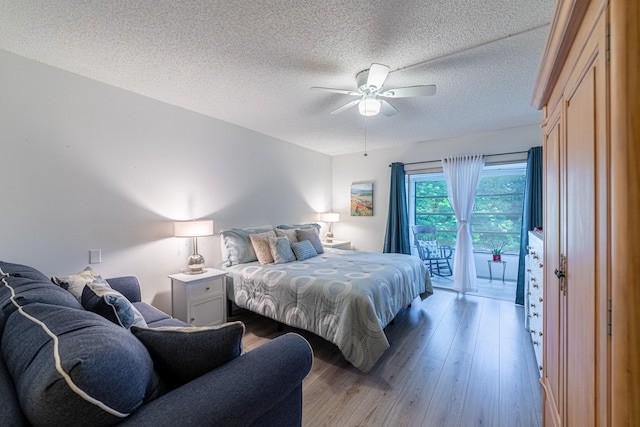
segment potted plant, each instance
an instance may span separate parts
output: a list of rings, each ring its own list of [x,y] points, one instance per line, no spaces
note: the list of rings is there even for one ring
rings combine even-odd
[[[502,241],[498,242],[490,241],[488,247],[492,254],[493,260],[493,262],[500,262],[501,260],[501,254],[503,253],[504,249],[508,242],[506,241]]]

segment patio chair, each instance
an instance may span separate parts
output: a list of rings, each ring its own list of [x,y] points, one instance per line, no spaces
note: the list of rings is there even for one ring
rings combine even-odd
[[[436,227],[432,226],[417,226],[412,226],[415,244],[420,258],[428,265],[430,276],[437,275],[443,277],[452,276],[452,270],[450,262],[453,251],[450,246],[439,246],[436,234]]]

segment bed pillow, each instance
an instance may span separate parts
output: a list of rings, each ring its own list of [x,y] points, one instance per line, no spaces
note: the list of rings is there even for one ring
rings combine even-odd
[[[243,322],[235,321],[216,326],[204,327],[175,327],[141,328],[134,326],[131,330],[134,336],[138,338],[147,349],[160,375],[169,387],[178,387],[198,377],[239,356],[242,352],[242,338],[245,330]]]
[[[319,237],[315,230],[311,229],[300,229],[296,231],[297,241],[302,241],[306,240],[310,241],[314,248],[317,254],[320,254],[324,252],[324,249]]]
[[[277,238],[270,237],[269,242],[271,253],[275,264],[279,264],[291,262],[296,260],[296,257],[291,248],[291,244],[290,240],[286,237],[275,237]]]
[[[51,278],[52,282],[71,293],[80,302],[82,295],[85,285],[92,283],[106,283],[99,273],[94,270],[90,267],[86,267],[85,269],[77,273],[67,276],[57,277],[55,276]]]
[[[258,260],[262,264],[269,264],[274,262],[269,242],[269,238],[275,238],[276,236],[275,231],[271,230],[263,233],[251,234],[249,236]]]
[[[291,243],[299,241],[298,240],[296,236],[296,230],[298,229],[288,229],[276,228],[275,230],[277,237],[284,237],[288,238]]]
[[[81,299],[82,306],[87,310],[98,314],[116,324],[127,329],[134,325],[144,327],[148,325],[141,314],[125,296],[113,289],[106,283],[89,283],[84,288]]]
[[[284,230],[289,229],[313,229],[319,234],[321,228],[320,224],[314,223],[308,223],[304,224],[299,224],[283,225],[279,225],[275,228]]]
[[[249,236],[252,234],[263,233],[273,229],[272,225],[264,225],[264,226],[241,228],[233,228],[228,230],[224,230],[220,232],[226,251],[226,257],[222,260],[227,266],[257,261],[257,257]]]
[[[318,254],[312,244],[309,240],[305,240],[297,242],[291,243],[291,248],[295,255],[298,261],[302,261],[317,256]]]

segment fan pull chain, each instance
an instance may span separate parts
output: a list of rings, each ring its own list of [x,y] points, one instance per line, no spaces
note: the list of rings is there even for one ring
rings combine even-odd
[[[367,117],[365,114],[364,119],[364,157],[366,157],[368,156],[367,149]]]

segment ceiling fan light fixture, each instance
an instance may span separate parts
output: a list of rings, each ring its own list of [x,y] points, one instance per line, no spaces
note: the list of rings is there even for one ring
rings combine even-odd
[[[359,113],[364,116],[374,116],[379,113],[381,108],[381,104],[380,100],[373,98],[364,98],[358,105]]]

